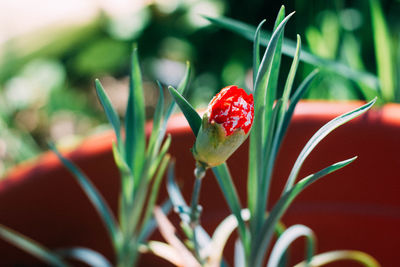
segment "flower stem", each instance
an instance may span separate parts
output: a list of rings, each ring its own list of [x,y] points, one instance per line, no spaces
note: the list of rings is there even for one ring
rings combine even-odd
[[[205,175],[206,171],[206,169],[202,164],[198,163],[196,163],[196,167],[194,173],[195,177],[195,181],[192,195],[191,204],[190,222],[190,226],[192,230],[192,240],[194,248],[194,252],[196,257],[199,261],[199,262],[203,262],[199,254],[199,246],[197,240],[197,230],[199,223],[199,219],[201,210],[198,204],[199,200],[202,179]]]

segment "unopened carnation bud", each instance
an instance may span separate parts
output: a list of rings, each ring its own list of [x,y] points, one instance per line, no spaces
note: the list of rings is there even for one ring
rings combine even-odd
[[[202,119],[202,124],[197,136],[195,144],[193,148],[193,154],[196,160],[207,167],[213,167],[221,164],[226,161],[233,152],[244,142],[248,135],[252,125],[254,116],[254,102],[252,94],[248,95],[244,90],[235,86],[229,86],[222,89],[210,102],[207,110]]]

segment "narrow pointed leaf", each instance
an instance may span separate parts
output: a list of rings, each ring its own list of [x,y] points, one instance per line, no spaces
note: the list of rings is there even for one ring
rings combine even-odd
[[[307,187],[314,182],[323,177],[349,164],[354,161],[357,157],[353,157],[353,158],[336,163],[316,173],[310,175],[300,181],[291,188],[291,189],[284,193],[275,205],[269,215],[267,219],[263,224],[258,236],[256,236],[254,241],[255,245],[258,249],[251,252],[251,257],[252,262],[251,266],[260,266],[263,260],[266,251],[273,235],[274,230],[275,226],[294,199],[300,193]]]
[[[294,267],[305,267],[310,266],[317,267],[321,266],[338,261],[351,261],[360,263],[363,267],[380,267],[381,265],[370,255],[360,251],[352,250],[338,250],[336,251],[331,251],[319,254],[314,256],[309,264],[305,261],[295,265]]]
[[[368,103],[354,110],[342,115],[337,117],[326,124],[322,127],[312,136],[303,149],[300,153],[293,167],[285,186],[284,193],[291,189],[296,179],[302,165],[307,157],[320,141],[336,128],[364,113],[372,107],[376,100],[376,98]]]
[[[306,253],[306,262],[310,262],[315,252],[315,236],[313,232],[310,228],[303,225],[293,225],[286,230],[278,239],[275,244],[272,250],[268,260],[267,267],[278,267],[281,260],[292,243],[297,239],[301,237],[306,237],[306,246],[307,244]]]
[[[120,148],[122,148],[122,144],[121,133],[120,134],[121,125],[120,120],[117,113],[113,107],[110,100],[100,82],[97,78],[95,81],[96,92],[99,100],[104,109],[104,110],[109,121],[113,128],[116,135],[118,146]],[[120,150],[123,151],[122,149]]]
[[[51,251],[40,244],[25,236],[21,234],[16,232],[5,226],[0,224],[0,237],[8,242],[21,249],[33,256],[52,266],[63,267],[69,266],[61,258]]]
[[[162,123],[159,128],[158,132],[157,139],[154,146],[154,151],[158,151],[159,150],[165,135],[167,128],[167,124],[169,119],[171,115],[175,109],[176,105],[175,101],[172,101],[170,105],[168,107],[163,119]],[[186,69],[184,77],[178,86],[177,91],[181,94],[183,95],[188,89],[189,85],[189,81],[191,70],[189,62],[187,62],[186,67]]]
[[[338,61],[331,60],[322,58],[315,55],[303,48],[301,54],[300,60],[304,62],[320,68],[331,71],[351,80],[367,85],[377,91],[379,87],[379,79],[373,74],[368,72],[356,70]],[[222,17],[217,18],[205,17],[215,25],[233,32],[240,35],[249,40],[253,41],[256,28],[252,26],[230,18]],[[296,45],[295,42],[289,39],[285,38],[282,50],[282,53],[288,56],[293,57]],[[271,35],[266,32],[262,32],[262,36],[268,36],[266,37],[261,37],[261,44],[266,44],[270,38]]]
[[[143,166],[145,151],[145,146],[146,142],[144,129],[145,123],[145,112],[143,90],[141,74],[136,45],[133,49],[131,61],[131,70],[129,91],[128,102],[126,112],[125,121],[126,141],[125,145],[126,155],[126,162],[131,169],[135,180],[135,184],[138,184]]]
[[[189,83],[191,71],[191,68],[189,62],[187,62],[186,65],[186,69],[184,77],[178,86],[177,91],[183,96],[187,91],[189,87]],[[164,117],[164,122],[160,130],[160,136],[162,136],[164,135],[166,130],[167,124],[169,118],[173,112],[176,106],[176,102],[174,101],[172,101],[168,108],[165,116]]]
[[[140,180],[140,182],[137,186],[137,190],[135,192],[133,200],[130,207],[132,211],[129,215],[129,228],[132,230],[137,229],[141,218],[142,218],[143,213],[147,212],[147,208],[145,207],[145,203],[147,196],[154,190],[151,183],[153,179],[153,175],[152,175]],[[170,135],[164,145],[161,151],[158,156],[159,162],[155,163],[158,168],[151,170],[151,172],[158,170],[161,168],[165,168],[167,166],[162,166],[162,161],[165,157],[171,140]],[[157,176],[158,175],[162,175],[157,179],[161,179],[163,173],[158,172]],[[154,189],[158,191],[158,188],[154,188]],[[159,186],[156,181],[156,186]],[[151,208],[150,211],[154,211]]]
[[[118,242],[119,231],[118,226],[114,217],[109,207],[101,195],[89,179],[83,174],[81,170],[77,167],[69,160],[63,157],[54,145],[50,144],[50,148],[57,156],[67,169],[72,173],[76,180],[91,202],[100,216],[108,231],[110,237],[113,242],[114,246],[117,246]]]
[[[266,21],[264,18],[259,24],[257,28],[254,36],[253,49],[253,85],[255,82],[258,71],[260,63],[260,31],[262,26]]]
[[[248,192],[248,206],[252,214],[254,212],[256,203],[257,193],[257,175],[256,171],[257,163],[256,161],[249,161],[248,176],[248,182],[247,186]],[[260,22],[257,28],[254,36],[253,51],[253,88],[255,83],[260,63],[260,49],[259,45],[260,31],[262,26],[266,20]],[[256,142],[250,142],[250,151],[254,151],[256,148]]]
[[[133,193],[133,176],[131,171],[124,158],[123,158],[114,142],[112,144],[113,157],[116,164],[119,170],[121,175],[122,191],[123,196],[120,196],[124,198],[124,201],[131,197]]]
[[[264,118],[265,124],[264,139],[270,133],[267,133],[273,130],[269,128],[268,123],[271,119],[273,113],[272,108],[277,98],[277,92],[279,73],[280,69],[281,57],[281,53],[283,41],[284,31],[284,26],[276,45],[276,50],[273,56],[273,60],[272,62],[267,84],[266,107]],[[275,22],[274,28],[274,32],[277,31],[285,17],[285,8],[286,7],[282,6],[279,12]]]
[[[273,169],[273,165],[275,161],[277,145],[278,140],[277,138],[284,122],[284,117],[287,107],[296,71],[297,71],[298,62],[301,45],[300,37],[298,35],[298,42],[295,56],[293,60],[285,86],[281,100],[277,102],[272,113],[270,118],[267,119],[273,123],[267,130],[266,142],[264,150],[264,158],[266,159],[267,163],[263,170],[263,176],[264,178],[261,183],[260,189],[261,191],[260,196],[262,196],[259,201],[260,206],[257,210],[262,211],[266,209],[269,196],[269,189],[271,181],[271,176]],[[258,225],[260,225],[262,218],[259,219]]]
[[[384,14],[379,0],[369,0],[370,5],[371,17],[373,33],[372,35],[374,40],[375,51],[375,55],[377,66],[377,71],[379,79],[381,84],[381,88],[382,94],[385,100],[389,102],[394,101],[395,97],[395,87],[394,80],[395,82],[394,65],[393,67],[394,60],[392,60],[394,57],[392,50],[391,44],[392,44],[388,27],[384,17]]]
[[[157,81],[157,82],[159,89],[159,96],[158,100],[154,114],[153,119],[152,131],[150,137],[148,145],[148,149],[147,154],[150,158],[152,161],[158,150],[160,145],[161,144],[157,144],[162,141],[162,138],[158,138],[160,131],[162,115],[164,110],[164,94],[163,89],[161,84]]]
[[[280,116],[283,120],[284,113],[286,112],[288,103],[291,93],[291,91],[293,84],[299,61],[299,59],[301,48],[301,40],[300,35],[297,35],[297,42],[296,53],[294,56],[287,80],[284,89],[282,97],[283,103],[281,107]]]
[[[165,155],[169,148],[171,143],[171,136],[168,134],[160,150],[159,152],[158,150],[158,154],[155,154],[155,157],[150,165],[148,175],[149,178],[153,177],[153,176],[157,169],[164,155]]]
[[[78,260],[88,265],[88,266],[105,267],[112,267],[112,264],[102,255],[98,252],[88,248],[79,247],[75,247],[73,248],[57,250],[57,254],[62,256],[64,258],[68,258]]]
[[[263,167],[265,162],[264,153],[268,131],[269,123],[271,120],[273,104],[275,100],[276,93],[271,82],[275,79],[270,75],[278,75],[277,71],[272,71],[273,67],[273,64],[279,64],[280,60],[280,55],[276,54],[278,48],[280,48],[282,40],[281,38],[285,25],[294,13],[290,13],[286,18],[281,21],[274,31],[272,36],[269,42],[260,65],[255,84],[255,91],[254,96],[255,100],[255,113],[252,130],[250,136],[249,164],[249,168],[255,168],[255,170],[249,173],[256,176],[257,185],[262,185],[258,187],[256,207],[252,216],[252,232],[253,234],[258,231],[263,216],[265,211],[263,207],[266,203],[258,201],[263,198],[262,192],[263,180],[265,176],[263,175],[264,171]],[[277,22],[281,19],[278,15]],[[280,12],[284,12],[283,8]]]
[[[157,173],[150,191],[150,194],[148,202],[144,216],[142,226],[143,224],[142,230],[144,227],[151,218],[153,209],[155,205],[160,186],[160,184],[164,175],[166,168],[170,159],[170,155],[166,154],[161,162]]]
[[[279,129],[279,134],[277,134],[278,141],[276,149],[278,149],[279,148],[291,120],[296,106],[307,90],[312,82],[313,82],[319,71],[320,70],[316,69],[307,76],[299,86],[294,93],[290,100],[290,104],[285,114],[282,125]]]
[[[300,99],[316,76],[318,72],[317,69],[307,76],[307,77],[300,85],[291,99],[289,107],[287,111],[285,112],[284,117],[281,123],[277,125],[276,133],[274,135],[270,149],[270,151],[265,151],[267,156],[268,154],[267,163],[264,167],[265,173],[265,183],[263,186],[264,190],[265,190],[263,194],[264,198],[259,202],[266,204],[260,209],[264,209],[267,205],[268,196],[269,192],[269,186],[267,186],[270,182],[273,171],[273,169],[278,151],[284,136],[286,132],[294,112],[295,107]],[[278,104],[274,107],[277,108]],[[275,111],[278,112],[278,110]]]
[[[272,36],[264,55],[259,68],[254,86],[255,110],[255,114],[250,139],[250,154],[255,153],[255,160],[253,155],[250,157],[249,167],[253,167],[256,163],[256,172],[255,174],[258,178],[262,173],[260,169],[263,163],[262,150],[265,144],[265,131],[267,126],[265,124],[265,116],[266,110],[272,109],[272,106],[266,106],[267,87],[274,57],[277,45],[280,37],[287,22],[293,14],[293,13],[285,18],[279,25]],[[253,147],[255,151],[252,150]]]
[[[196,137],[201,125],[201,118],[194,108],[190,105],[186,99],[174,88],[171,86],[169,86],[168,89],[171,95],[180,108],[188,122],[192,130]]]
[[[242,217],[241,214],[242,207],[241,206],[237,191],[233,183],[232,178],[226,163],[222,164],[212,168],[215,176],[223,192],[225,198],[231,211],[237,219],[238,223],[238,231],[241,239],[245,247],[249,246],[248,245],[248,238],[246,226]]]

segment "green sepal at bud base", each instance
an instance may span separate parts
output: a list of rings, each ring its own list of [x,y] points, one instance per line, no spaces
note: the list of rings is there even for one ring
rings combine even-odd
[[[237,129],[231,134],[227,136],[224,128],[222,125],[215,122],[209,122],[209,118],[206,112],[203,117],[201,127],[198,133],[194,147],[191,149],[195,159],[206,167],[213,167],[221,164],[225,162],[237,149],[246,139],[249,133],[246,134],[242,129]]]

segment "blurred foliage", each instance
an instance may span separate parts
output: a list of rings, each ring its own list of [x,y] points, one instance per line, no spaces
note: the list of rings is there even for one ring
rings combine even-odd
[[[295,10],[296,14],[286,28],[285,35],[294,41],[296,33],[300,34],[311,52],[322,57],[341,61],[356,69],[366,70],[377,75],[381,80],[382,92],[392,89],[393,97],[385,97],[383,101],[398,101],[400,97],[400,2],[395,0],[375,1],[351,0],[320,1],[316,0],[306,1],[294,0],[286,2],[254,0],[244,3],[238,0],[154,0],[132,12],[116,18],[101,12],[96,19],[86,25],[47,29],[7,42],[0,49],[0,176],[7,169],[19,162],[30,158],[47,148],[47,140],[51,139],[63,144],[74,144],[80,138],[92,133],[105,122],[99,105],[94,96],[94,78],[101,79],[120,115],[124,114],[128,84],[129,51],[133,42],[138,43],[144,77],[147,114],[150,118],[158,92],[154,81],[159,80],[162,84],[176,86],[184,72],[186,61],[190,61],[194,68],[189,99],[197,107],[207,104],[209,96],[228,84],[234,84],[247,88],[251,87],[251,60],[248,56],[252,43],[231,33],[210,25],[200,14],[216,17],[222,15],[254,25],[267,18],[266,29],[272,29],[274,16],[283,3],[289,12]],[[315,84],[308,94],[309,99],[369,99],[378,93],[363,84],[358,84],[331,73],[325,72],[320,82]],[[313,67],[301,63],[296,81],[302,81]],[[291,59],[284,57],[282,61],[283,69],[289,69]],[[386,54],[375,52],[389,49]],[[384,43],[378,41],[382,38],[386,38]],[[386,76],[389,67],[391,74]],[[283,78],[278,83],[284,84]]]

